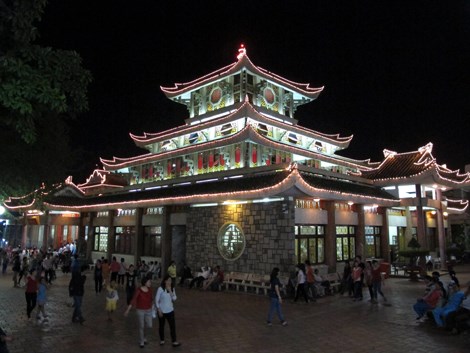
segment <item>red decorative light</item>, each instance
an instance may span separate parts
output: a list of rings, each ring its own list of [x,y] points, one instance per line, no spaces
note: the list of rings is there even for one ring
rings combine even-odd
[[[235,150],[235,163],[238,164],[240,163],[240,160],[241,154],[239,146],[237,146]]]
[[[253,146],[252,151],[252,162],[253,164],[257,164],[257,150],[255,146]]]
[[[214,165],[214,156],[212,152],[212,150],[209,154],[209,166],[211,169]]]
[[[198,170],[202,170],[203,166],[203,156],[201,152],[198,156]]]
[[[181,160],[178,158],[176,161],[176,175],[179,175],[181,170]]]

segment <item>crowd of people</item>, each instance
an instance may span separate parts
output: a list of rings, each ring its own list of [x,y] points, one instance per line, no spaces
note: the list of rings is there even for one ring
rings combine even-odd
[[[190,290],[195,287],[197,288],[201,288],[204,290],[218,291],[220,290],[224,280],[224,273],[220,266],[217,265],[212,268],[209,266],[205,266],[201,267],[201,271],[195,274],[195,276],[192,275],[191,270],[187,264],[184,264],[183,269],[183,275],[180,281],[180,285],[184,285],[186,280],[190,280],[189,285]]]
[[[94,265],[92,273],[94,284],[95,293],[98,297],[102,292],[106,293],[104,307],[107,314],[108,321],[113,321],[114,314],[118,308],[119,294],[120,289],[125,292],[127,309],[123,315],[127,316],[132,307],[136,309],[139,326],[139,344],[141,348],[147,343],[144,333],[144,327],[152,327],[152,319],[158,317],[159,325],[160,345],[164,344],[164,329],[165,321],[169,323],[172,346],[177,348],[180,344],[176,339],[176,328],[173,303],[176,299],[175,285],[176,277],[176,263],[172,261],[166,272],[167,272],[154,296],[152,290],[152,280],[158,280],[161,276],[161,267],[158,262],[150,261],[148,265],[144,260],[128,265],[122,257],[119,262],[114,256],[110,262],[104,258],[97,260]],[[85,294],[86,273],[89,269],[88,265],[81,263],[72,246],[62,247],[59,251],[44,251],[40,249],[22,249],[18,248],[10,249],[0,249],[0,258],[3,275],[7,275],[8,267],[11,267],[13,286],[17,288],[25,288],[26,316],[29,321],[35,312],[38,324],[48,324],[48,318],[46,311],[47,291],[56,277],[55,271],[61,267],[64,274],[71,273],[68,289],[69,296],[72,300],[72,323],[84,324],[85,320],[82,310],[83,298]],[[13,337],[6,335],[0,327],[1,348],[8,352],[6,344]]]
[[[354,302],[363,300],[363,288],[367,287],[370,295],[369,302],[373,304],[377,304],[379,294],[384,302],[388,302],[382,290],[384,280],[384,275],[377,260],[363,262],[361,256],[357,256],[351,265],[350,261],[346,261],[338,290],[341,295],[348,294]],[[303,263],[296,264],[295,274],[290,281],[294,290],[294,302],[297,302],[299,298],[303,298],[306,303],[313,302],[318,298],[334,294],[332,284],[328,278],[320,274],[319,269],[314,267],[308,259]]]
[[[180,286],[188,285],[188,289],[199,288],[203,290],[219,291],[224,280],[224,272],[218,265],[201,267],[200,271],[193,274],[190,268],[185,262],[177,275],[176,263],[171,261],[154,293],[151,281],[158,280],[162,274],[160,263],[151,261],[147,264],[143,260],[135,264],[127,264],[124,258],[118,259],[114,256],[111,261],[101,258],[95,262],[92,272],[96,297],[105,292],[104,307],[109,321],[113,321],[120,297],[125,295],[126,303],[125,317],[134,308],[137,316],[139,346],[144,347],[147,343],[145,330],[152,327],[152,319],[158,318],[160,345],[165,345],[165,326],[168,322],[172,346],[177,347],[181,344],[177,341],[174,302],[176,298],[176,281],[179,274]],[[470,282],[462,289],[454,270],[449,271],[450,280],[445,284],[437,271],[424,279],[425,287],[423,295],[419,297],[413,307],[418,322],[431,321],[437,326],[444,328],[456,334],[469,329],[470,315]],[[2,266],[6,260],[10,264],[13,274],[13,285],[17,287],[21,286],[25,289],[26,313],[29,320],[35,312],[37,322],[48,323],[48,314],[46,309],[47,293],[55,277],[55,271],[65,261],[52,252],[31,251],[22,251],[18,249],[5,256],[3,251],[1,256]],[[352,263],[346,261],[339,290],[340,295],[348,294],[353,301],[362,301],[364,297],[364,288],[368,289],[370,304],[377,304],[380,297],[385,303],[387,300],[382,290],[384,278],[377,260],[363,262],[361,257],[357,256]],[[300,298],[307,303],[314,302],[319,298],[333,293],[329,280],[321,275],[317,269],[308,260],[297,265],[295,274],[291,282],[294,288],[294,303]],[[72,322],[83,324],[82,306],[88,267],[81,265],[77,255],[70,254],[70,268],[71,276],[68,289],[73,302]],[[266,323],[271,327],[275,314],[283,326],[287,325],[282,309],[281,283],[279,279],[279,268],[274,268],[270,274],[269,307]],[[5,342],[10,338],[4,334]]]
[[[420,322],[430,321],[438,327],[448,330],[454,334],[458,334],[469,329],[470,329],[470,282],[466,284],[466,288],[462,288],[454,270],[450,270],[449,275],[450,279],[446,285],[440,276],[440,272],[436,271],[432,272],[432,276],[427,275],[424,280],[425,286],[423,295],[417,299],[416,303],[413,305],[413,309],[417,315],[416,320]]]

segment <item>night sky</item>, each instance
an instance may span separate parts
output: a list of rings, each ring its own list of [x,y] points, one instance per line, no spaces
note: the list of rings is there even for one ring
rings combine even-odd
[[[413,151],[431,141],[434,145],[433,153],[438,162],[454,169],[470,164],[470,1],[460,1],[293,1],[165,1],[51,0],[39,26],[41,44],[58,48],[75,50],[82,56],[85,66],[95,78],[89,89],[90,110],[72,124],[72,144],[88,151],[84,161],[89,175],[99,163],[99,158],[127,157],[146,152],[135,147],[128,133],[157,132],[183,124],[189,113],[184,106],[168,100],[160,90],[160,86],[172,86],[174,82],[187,82],[236,61],[237,50],[243,42],[253,63],[291,80],[326,87],[318,99],[299,108],[296,115],[300,125],[325,133],[338,133],[342,136],[354,135],[349,148],[340,154],[357,159],[383,160],[383,149],[401,152]]]

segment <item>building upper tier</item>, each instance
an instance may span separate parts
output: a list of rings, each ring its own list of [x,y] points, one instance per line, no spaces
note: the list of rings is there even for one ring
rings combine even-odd
[[[246,54],[246,50],[242,44],[236,62],[187,83],[177,83],[172,87],[160,87],[169,99],[187,106],[190,117],[186,123],[193,124],[200,122],[199,117],[206,114],[237,103],[247,100],[255,106],[263,107],[291,119],[292,125],[297,123],[293,119],[297,106],[310,102],[318,97],[324,87],[310,87],[308,83],[299,83],[291,81],[253,64]]]

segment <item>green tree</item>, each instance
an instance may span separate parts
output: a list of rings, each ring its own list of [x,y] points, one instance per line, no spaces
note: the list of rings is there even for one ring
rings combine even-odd
[[[67,120],[88,109],[87,88],[92,79],[90,72],[82,67],[82,60],[79,54],[74,51],[69,51],[40,46],[34,43],[38,36],[36,24],[40,20],[47,2],[46,0],[0,0],[0,143],[4,146],[0,158],[3,173],[0,177],[0,196],[19,194],[23,191],[39,186],[41,182],[51,183],[63,180],[72,160],[68,140]]]
[[[416,237],[413,236],[410,241],[409,240],[408,247],[409,247],[413,249],[419,249],[421,246],[416,238]]]

